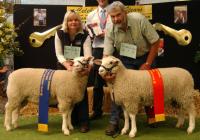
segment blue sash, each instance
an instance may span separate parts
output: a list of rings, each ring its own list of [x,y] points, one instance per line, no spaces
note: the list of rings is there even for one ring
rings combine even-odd
[[[48,132],[48,110],[49,102],[50,90],[51,80],[53,75],[55,71],[56,70],[46,69],[43,74],[42,77],[40,86],[40,90],[39,105],[39,109],[38,126],[38,131],[47,132]]]

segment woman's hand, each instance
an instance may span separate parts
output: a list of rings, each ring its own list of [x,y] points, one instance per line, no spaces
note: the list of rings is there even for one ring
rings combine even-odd
[[[72,71],[73,66],[73,62],[71,61],[66,61],[62,63],[65,68],[70,71]]]

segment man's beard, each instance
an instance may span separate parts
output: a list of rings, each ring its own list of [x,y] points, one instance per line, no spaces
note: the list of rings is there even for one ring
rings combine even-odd
[[[122,27],[122,23],[118,23],[114,25],[118,28],[121,28]]]

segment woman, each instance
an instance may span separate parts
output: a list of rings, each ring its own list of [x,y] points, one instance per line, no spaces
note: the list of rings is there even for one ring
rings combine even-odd
[[[86,31],[84,30],[83,30],[80,16],[74,11],[69,11],[65,14],[62,26],[62,28],[58,30],[55,36],[55,48],[56,54],[58,61],[58,67],[56,68],[61,69],[72,70],[72,62],[68,60],[75,58],[73,57],[82,56],[91,56],[91,51],[89,45],[85,44],[84,43],[88,35]],[[88,106],[88,102],[87,91],[85,91],[85,95],[83,100],[80,103],[76,104],[73,110],[72,115],[72,123],[74,124],[75,122],[80,124],[80,131],[84,133],[88,132],[89,130],[89,121]]]

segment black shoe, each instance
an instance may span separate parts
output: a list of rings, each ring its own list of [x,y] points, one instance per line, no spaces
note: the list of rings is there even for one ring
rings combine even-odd
[[[111,136],[112,136],[119,132],[119,128],[118,124],[109,124],[105,132],[106,135]]]
[[[157,123],[151,123],[153,124],[148,124],[148,127],[153,128],[157,128],[157,126],[158,128]]]
[[[80,127],[80,132],[85,133],[86,133],[90,130],[89,127],[88,123],[82,123]]]
[[[102,114],[97,114],[95,113],[90,116],[90,120],[96,120],[101,118],[102,116]]]

